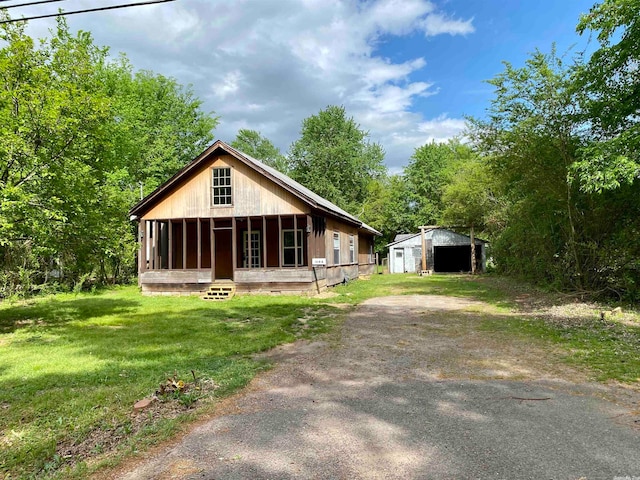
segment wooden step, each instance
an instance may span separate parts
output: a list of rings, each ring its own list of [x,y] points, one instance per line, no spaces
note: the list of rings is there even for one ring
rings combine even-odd
[[[218,283],[210,285],[209,289],[207,290],[202,298],[205,300],[227,300],[231,298],[235,295],[236,289],[234,282],[226,282],[224,283]]]

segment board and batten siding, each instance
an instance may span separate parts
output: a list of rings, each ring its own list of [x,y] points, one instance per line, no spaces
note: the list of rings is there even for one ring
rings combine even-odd
[[[300,200],[266,177],[229,155],[221,155],[208,162],[144,215],[143,220],[162,219],[225,217],[300,214],[309,213],[309,208]],[[232,177],[232,197],[233,205],[228,207],[212,206],[211,194],[212,168],[222,168],[230,166]]]

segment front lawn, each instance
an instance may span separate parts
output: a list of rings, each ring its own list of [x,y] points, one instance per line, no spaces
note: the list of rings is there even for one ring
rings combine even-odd
[[[134,286],[92,294],[64,294],[16,304],[0,303],[0,475],[40,477],[63,472],[78,473],[95,467],[95,462],[85,463],[87,457],[97,458],[111,450],[121,453],[145,443],[157,441],[174,433],[197,396],[222,396],[245,385],[265,365],[250,358],[253,354],[293,340],[302,334],[328,328],[332,322],[331,307],[304,297],[238,297],[223,303],[206,302],[196,297],[142,297]],[[172,411],[132,413],[135,401],[152,395],[169,376],[194,384],[193,371],[199,388],[166,404]]]

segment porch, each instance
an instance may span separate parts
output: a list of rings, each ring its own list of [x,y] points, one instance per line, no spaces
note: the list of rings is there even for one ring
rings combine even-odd
[[[142,220],[140,229],[139,283],[145,292],[162,291],[192,293],[203,291],[211,284],[217,281],[234,281],[239,291],[304,291],[318,288],[325,275],[324,268],[313,270],[311,258],[325,257],[325,218],[305,215],[245,216],[244,217],[163,219]]]

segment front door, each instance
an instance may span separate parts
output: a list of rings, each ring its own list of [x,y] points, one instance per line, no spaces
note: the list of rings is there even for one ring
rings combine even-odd
[[[393,259],[393,273],[405,273],[404,258],[404,249],[395,249]]]
[[[214,232],[215,255],[214,260],[214,275],[216,280],[225,279],[233,279],[233,264],[232,241],[232,231],[229,229],[221,229]]]

